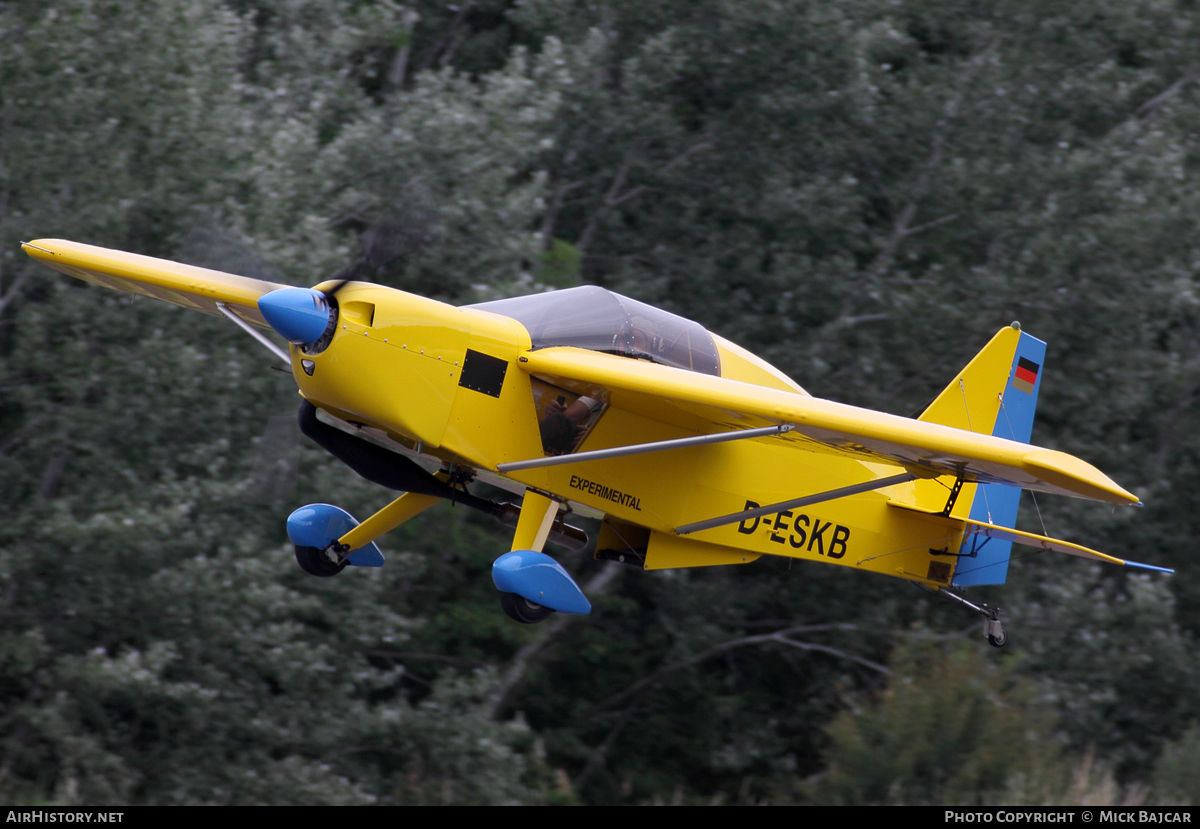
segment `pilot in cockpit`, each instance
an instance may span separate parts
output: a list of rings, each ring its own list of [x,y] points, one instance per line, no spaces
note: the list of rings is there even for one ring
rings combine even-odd
[[[545,410],[547,414],[540,424],[544,449],[550,454],[563,454],[573,450],[581,439],[594,412],[602,406],[602,402],[594,398],[582,396],[567,405],[563,397],[547,402]]]
[[[653,359],[652,348],[655,339],[655,328],[650,321],[638,316],[634,316],[614,338],[614,351],[620,355],[636,358]]]
[[[544,448],[548,454],[562,454],[572,451],[582,438],[593,415],[602,405],[602,401],[586,396],[581,396],[568,405],[563,398],[549,401],[545,408],[546,415],[540,424]],[[655,342],[655,328],[652,322],[640,316],[633,316],[613,338],[613,352],[630,358],[653,359],[652,349]]]

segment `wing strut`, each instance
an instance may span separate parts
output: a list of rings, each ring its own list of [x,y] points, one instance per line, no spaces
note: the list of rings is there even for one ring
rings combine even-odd
[[[497,471],[504,473],[526,469],[562,465],[594,460],[607,459],[693,446],[713,444],[730,441],[783,434],[794,429],[789,425],[773,426],[646,443],[550,457],[503,463],[497,465]]]
[[[914,480],[919,476],[907,472],[898,475],[887,477],[790,500],[685,525],[675,528],[674,532],[678,535],[685,535],[707,529],[743,521],[747,519],[875,490]]]
[[[241,328],[248,334],[256,339],[289,366],[291,365],[291,360],[287,353],[261,333],[230,310],[224,302],[217,301],[215,304],[218,310]]]

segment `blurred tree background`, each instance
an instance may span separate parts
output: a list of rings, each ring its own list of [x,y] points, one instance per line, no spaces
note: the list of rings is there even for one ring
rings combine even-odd
[[[1093,803],[1200,802],[1194,770],[1200,766],[1200,576],[1192,566],[1200,479],[1200,10],[1192,0],[1061,2],[686,0],[180,0],[128,3],[0,1],[0,504],[0,792],[8,803]],[[496,608],[488,567],[509,542],[498,526],[444,504],[383,539],[389,566],[318,582],[296,569],[282,523],[294,505],[328,499],[364,516],[390,499],[310,444],[277,454],[296,406],[293,381],[232,325],[59,277],[21,255],[20,239],[62,237],[307,286],[340,273],[459,303],[586,283],[602,285],[694,319],[766,358],[819,396],[906,415],[922,408],[999,327],[1015,319],[1050,344],[1034,441],[1093,461],[1148,504],[1130,511],[1044,497],[1038,505],[1048,532],[1126,557],[1179,568],[1173,579],[1018,552],[1007,586],[973,592],[1006,607],[1012,642],[1003,653],[987,650],[975,619],[898,581],[765,559],[746,568],[644,573],[562,556],[594,597],[592,616],[520,628]],[[1022,524],[1040,532],[1039,512],[1026,496]],[[287,473],[262,480],[268,455]]]

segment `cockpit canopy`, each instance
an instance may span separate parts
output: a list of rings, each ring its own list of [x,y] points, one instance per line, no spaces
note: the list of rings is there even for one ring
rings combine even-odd
[[[590,350],[649,360],[666,365],[720,377],[720,361],[715,343],[707,331],[697,323],[596,286],[583,286],[575,288],[476,304],[465,307],[491,312],[515,319],[527,329],[534,349],[561,346],[572,346]]]

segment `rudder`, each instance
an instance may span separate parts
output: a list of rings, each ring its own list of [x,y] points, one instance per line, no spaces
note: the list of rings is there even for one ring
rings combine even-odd
[[[1026,443],[1030,442],[1046,347],[1044,342],[1021,331],[1018,323],[998,332],[920,416],[918,420],[945,425]],[[965,484],[950,517],[1015,528],[1021,493],[1021,488],[997,484]],[[961,586],[1005,583],[1012,541],[973,535],[964,540],[962,553],[970,553],[970,558],[960,558],[951,584]],[[947,490],[936,481],[916,481],[913,486],[916,507],[938,511],[946,502]]]

